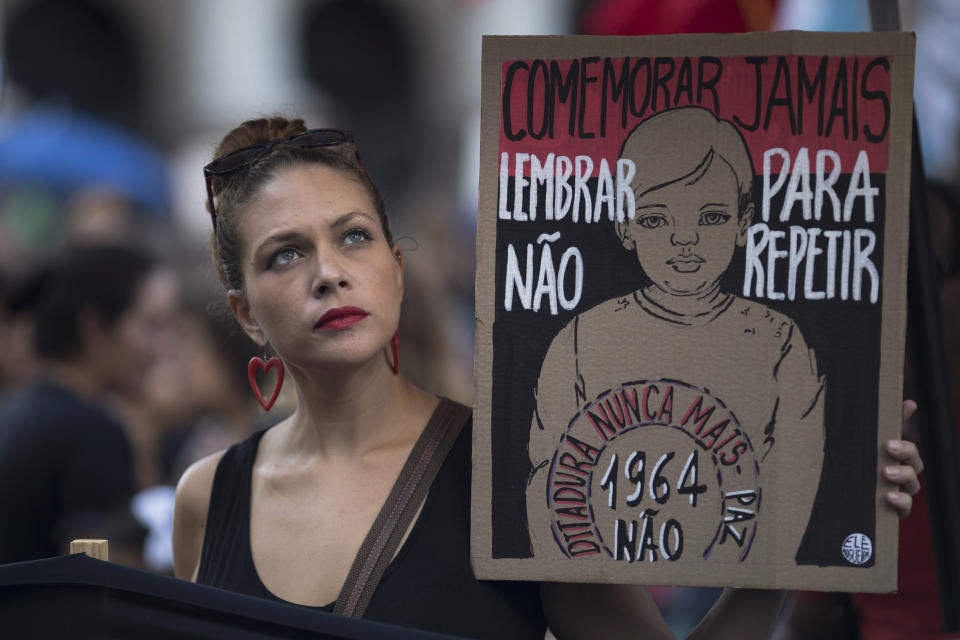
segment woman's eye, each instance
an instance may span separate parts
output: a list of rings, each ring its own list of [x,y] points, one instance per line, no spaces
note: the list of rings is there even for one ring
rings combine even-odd
[[[300,253],[295,249],[289,247],[280,250],[273,255],[270,262],[270,266],[279,266],[287,264],[295,260],[300,257]]]
[[[709,211],[701,214],[699,222],[700,226],[711,226],[723,224],[729,220],[731,216],[726,213],[715,211]]]
[[[343,237],[343,244],[355,244],[372,238],[369,233],[363,229],[356,228],[358,229],[352,229],[346,232]]]
[[[639,225],[647,229],[656,229],[666,225],[666,221],[664,217],[657,215],[650,215],[646,216],[641,216],[638,220]]]

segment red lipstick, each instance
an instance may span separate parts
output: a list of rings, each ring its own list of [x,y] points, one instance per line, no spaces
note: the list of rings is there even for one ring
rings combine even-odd
[[[369,314],[362,309],[350,306],[345,306],[328,310],[317,322],[315,326],[315,330],[337,330],[347,328],[366,318]]]

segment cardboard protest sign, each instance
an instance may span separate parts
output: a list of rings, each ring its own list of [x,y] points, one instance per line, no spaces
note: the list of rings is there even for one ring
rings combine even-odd
[[[478,578],[888,591],[896,588],[896,515],[884,505],[882,442],[899,435],[905,316],[905,284],[914,38],[910,33],[827,34],[788,33],[620,38],[573,37],[486,37],[483,52],[482,156],[477,254],[477,332],[472,555]]]

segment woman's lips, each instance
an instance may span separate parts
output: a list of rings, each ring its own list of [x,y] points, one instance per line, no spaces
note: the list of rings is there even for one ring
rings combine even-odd
[[[315,330],[335,330],[347,328],[366,318],[369,314],[362,309],[355,307],[346,306],[328,310],[317,322],[315,326]]]

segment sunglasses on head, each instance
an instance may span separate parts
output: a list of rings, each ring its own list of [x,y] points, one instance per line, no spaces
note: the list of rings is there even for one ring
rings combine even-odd
[[[213,198],[212,181],[214,177],[224,176],[256,162],[272,150],[276,145],[290,145],[302,147],[322,147],[344,145],[354,145],[354,140],[350,132],[339,129],[312,129],[283,138],[238,149],[216,159],[204,167],[203,171],[205,179],[209,208],[214,226],[216,228],[216,211]],[[359,153],[354,149],[354,153],[359,161]]]

